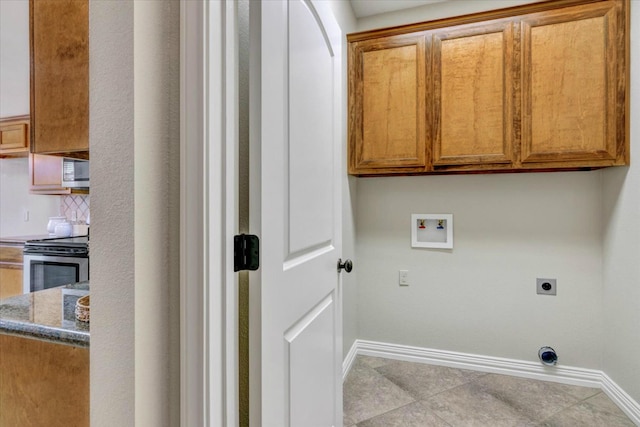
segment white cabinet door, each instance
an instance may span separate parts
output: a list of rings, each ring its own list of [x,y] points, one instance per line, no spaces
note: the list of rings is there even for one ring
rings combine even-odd
[[[252,109],[252,207],[251,212],[252,232],[261,236],[261,269],[250,278],[251,298],[251,425],[267,427],[325,427],[342,425],[342,388],[341,305],[340,276],[336,268],[341,252],[341,197],[340,193],[341,137],[341,32],[326,1],[272,0],[252,3],[253,52],[251,66],[253,73],[251,101]]]

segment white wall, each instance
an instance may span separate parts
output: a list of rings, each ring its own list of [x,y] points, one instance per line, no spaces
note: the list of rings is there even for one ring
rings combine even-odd
[[[30,98],[29,81],[30,77],[29,58],[29,0],[2,0],[0,4],[0,117],[8,117],[29,114]],[[28,191],[29,187],[29,170],[27,158],[0,159],[0,237],[45,234],[49,216],[58,215],[60,207],[59,196],[30,195]],[[25,222],[23,218],[25,209],[29,211],[29,221]]]
[[[539,347],[549,345],[557,349],[562,364],[597,369],[601,368],[602,311],[601,264],[601,172],[405,177],[361,179],[358,184],[357,223],[357,250],[359,261],[359,338],[430,348],[535,361]],[[453,213],[454,222],[454,246],[453,250],[411,249],[410,213]],[[558,295],[554,297],[536,295],[536,277],[558,279]],[[409,270],[410,287],[398,287],[398,270]]]
[[[423,6],[361,18],[357,22],[357,27],[358,31],[364,31],[377,28],[382,28],[438,19],[468,14],[490,10],[511,7],[525,4],[538,2],[544,0],[456,0],[441,3],[429,4]]]
[[[91,426],[177,425],[179,418],[179,397],[177,388],[179,371],[178,314],[178,204],[178,107],[178,37],[179,8],[177,2],[99,2],[90,2],[90,134],[92,169],[92,253],[91,422]]]
[[[359,338],[431,348],[534,361],[541,346],[550,345],[558,351],[560,363],[594,369],[602,368],[602,198],[602,171],[587,172],[374,178],[359,178],[357,196],[358,312]],[[524,3],[515,1],[458,1],[437,4],[358,20],[358,30],[398,25]],[[451,250],[411,249],[409,221],[411,213],[453,213],[455,249]],[[535,295],[536,277],[558,278],[558,295],[554,297]],[[399,269],[410,270],[410,287],[398,287]]]
[[[49,216],[58,216],[60,209],[60,196],[46,195],[35,195],[29,194],[29,173],[28,158],[10,158],[0,159],[0,236],[5,237],[47,234],[47,224]],[[29,211],[29,221],[24,222],[24,211]]]
[[[342,186],[342,203],[343,207],[342,222],[342,243],[343,247],[342,254],[342,259],[351,259],[354,263],[354,269],[350,274],[342,273],[343,335],[343,356],[345,357],[355,341],[358,337],[357,316],[357,277],[359,268],[355,245],[356,238],[355,231],[355,207],[357,184],[357,178],[346,175],[347,167],[347,123],[346,118],[343,123],[343,163],[341,167],[344,172]],[[346,40],[346,34],[356,31],[356,19],[349,1],[332,0],[331,5],[334,15],[344,34],[342,47],[343,75],[343,117],[347,117],[347,58],[348,46]]]
[[[0,5],[0,118],[29,114],[30,104],[29,25],[29,0],[1,0]],[[28,158],[0,158],[0,236],[5,237],[47,234],[48,217],[58,215],[60,210],[60,196],[29,195],[29,173]],[[24,212],[29,210],[29,221],[24,221]]]
[[[604,216],[603,220],[604,250],[604,371],[636,401],[640,403],[640,193],[640,123],[635,118],[640,107],[640,83],[634,77],[640,75],[640,46],[633,42],[640,39],[640,8],[636,2],[631,2],[631,116],[631,166],[627,168],[614,168],[603,171],[604,182],[603,195]]]
[[[29,114],[30,101],[29,96],[30,73],[29,62],[29,0],[1,0],[0,6],[0,118]]]

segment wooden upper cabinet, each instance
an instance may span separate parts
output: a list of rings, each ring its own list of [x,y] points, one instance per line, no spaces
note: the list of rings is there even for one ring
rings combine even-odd
[[[34,154],[29,154],[29,168],[30,182],[29,191],[31,194],[54,195],[65,195],[74,193],[81,194],[88,194],[88,189],[84,188],[72,188],[62,187],[63,158],[58,156]]]
[[[624,45],[617,44],[624,41],[619,38],[618,6],[623,2],[610,1],[584,5],[525,16],[522,20],[523,79],[523,103],[522,160],[523,164],[550,162],[580,166],[625,164],[628,149],[618,155],[618,146],[625,147],[624,114],[625,93],[617,94],[619,83],[624,85],[625,79],[624,68],[617,66],[620,62],[624,63]]]
[[[88,0],[30,0],[31,60],[31,91],[32,153],[61,155],[86,159],[89,155],[89,29]]]
[[[629,0],[558,0],[533,3],[517,7],[349,35],[349,173],[356,175],[374,175],[559,170],[580,170],[629,164],[629,84],[628,80],[629,36]]]
[[[0,158],[5,157],[22,157],[28,155],[30,147],[30,131],[29,127],[30,121],[29,116],[20,116],[0,119]]]
[[[434,167],[446,165],[473,165],[494,164],[512,167],[513,157],[513,65],[514,61],[513,44],[513,26],[509,21],[490,24],[475,24],[436,31],[433,35],[433,107],[434,111],[433,160]]]
[[[425,37],[421,34],[384,38],[355,43],[350,46],[349,64],[350,74],[350,137],[353,143],[350,149],[350,172],[355,173],[369,172],[374,173],[379,169],[386,170],[391,169],[408,172],[423,171],[426,165],[425,159],[426,135],[425,105],[426,99],[426,60]]]

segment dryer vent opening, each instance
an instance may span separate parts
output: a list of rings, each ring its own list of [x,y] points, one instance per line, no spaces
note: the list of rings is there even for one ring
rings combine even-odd
[[[543,365],[552,366],[557,364],[558,357],[554,349],[550,347],[546,346],[545,347],[541,347],[538,353],[539,358]]]

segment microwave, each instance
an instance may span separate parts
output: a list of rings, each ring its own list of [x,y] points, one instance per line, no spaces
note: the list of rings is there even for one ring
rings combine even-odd
[[[75,188],[89,188],[90,186],[89,160],[82,160],[67,158],[63,158],[62,179],[62,187]]]

